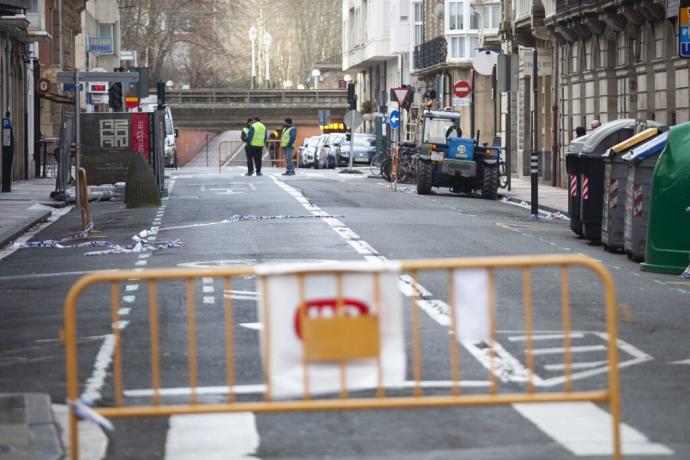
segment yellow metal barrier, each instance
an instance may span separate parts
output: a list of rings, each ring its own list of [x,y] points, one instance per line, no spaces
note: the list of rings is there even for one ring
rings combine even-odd
[[[79,189],[77,192],[80,196],[81,210],[80,208],[82,225],[82,230],[88,229],[91,218],[89,204],[88,190],[88,186],[86,170],[83,168],[79,168],[78,172],[79,178]]]
[[[199,401],[199,378],[201,370],[198,362],[197,345],[204,337],[197,332],[195,289],[201,277],[222,280],[225,293],[231,292],[238,281],[246,283],[255,276],[261,281],[267,275],[257,274],[255,267],[234,267],[214,269],[167,269],[94,273],[81,278],[71,289],[66,299],[63,336],[66,354],[67,398],[71,406],[79,397],[77,334],[77,302],[88,287],[91,294],[99,286],[110,287],[112,334],[115,340],[113,364],[114,407],[93,408],[105,418],[147,417],[197,413],[315,411],[358,409],[396,409],[562,402],[591,402],[608,404],[612,413],[613,458],[621,459],[620,419],[621,413],[617,347],[617,305],[613,278],[601,263],[585,256],[547,256],[445,259],[401,262],[400,267],[408,285],[419,287],[421,278],[434,277],[447,287],[448,305],[456,306],[455,276],[459,270],[482,269],[487,278],[489,339],[484,342],[488,357],[488,391],[461,389],[459,324],[462,320],[453,307],[449,308],[448,339],[441,335],[423,338],[421,332],[421,290],[415,288],[410,293],[409,316],[411,344],[412,381],[407,391],[397,388],[388,393],[382,382],[378,318],[375,314],[358,318],[345,316],[344,309],[348,293],[343,291],[343,278],[348,271],[314,270],[299,273],[299,309],[303,339],[304,397],[297,400],[273,400],[270,352],[263,357],[264,381],[257,393],[264,396],[253,400],[244,393],[238,402],[235,356],[239,345],[235,335],[234,299],[226,294],[223,306],[225,342],[219,345],[225,357],[225,381],[227,402],[206,404]],[[607,386],[602,389],[575,390],[572,338],[576,335],[571,314],[570,287],[572,274],[587,276],[597,275],[603,290],[603,311],[605,315],[605,337],[608,368]],[[123,337],[118,327],[122,284],[133,279],[148,287],[151,401],[147,404],[133,404],[135,397],[126,396],[123,385]],[[191,396],[187,403],[166,404],[165,397],[170,397],[162,386],[162,352],[166,344],[161,342],[158,298],[160,281],[184,284],[188,359],[186,372]],[[524,383],[510,382],[510,388],[503,388],[495,371],[498,346],[496,338],[497,324],[503,318],[496,312],[501,290],[498,276],[515,276],[516,272],[522,277],[522,295],[520,299],[510,298],[510,308],[522,304],[524,351],[527,377]],[[562,386],[538,388],[535,384],[535,336],[540,319],[539,308],[553,309],[553,298],[560,302],[564,378]],[[450,384],[441,395],[437,388],[430,395],[423,384],[422,340],[440,340],[447,341]],[[305,314],[304,278],[325,275],[337,277],[336,313],[330,318],[311,318]],[[344,362],[365,357],[376,359],[378,376],[375,394],[351,395],[345,385]],[[307,364],[325,361],[340,363],[340,390],[338,399],[316,397],[309,392]],[[69,423],[72,460],[78,459],[77,415],[70,410]],[[260,282],[263,303],[261,317],[270,319],[267,282]],[[542,280],[540,293],[547,287],[556,291],[547,299],[534,299],[534,285]],[[264,321],[261,349],[270,350],[269,321]],[[375,278],[374,304],[378,306],[381,298],[379,278]],[[183,343],[184,338],[176,335],[171,345]],[[359,340],[358,346],[353,346],[353,333]],[[168,377],[177,369],[164,369]]]

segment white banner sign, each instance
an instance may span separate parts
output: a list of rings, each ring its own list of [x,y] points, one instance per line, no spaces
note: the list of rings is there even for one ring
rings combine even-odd
[[[342,273],[342,294],[344,298],[344,310],[346,315],[356,317],[360,315],[379,315],[380,360],[383,386],[398,386],[404,383],[406,365],[401,292],[398,288],[399,270],[397,264],[384,264],[374,267],[368,263],[353,263],[333,265],[261,265],[256,268],[259,279],[259,294],[258,315],[262,324],[262,355],[264,360],[269,359],[269,373],[273,398],[302,398],[305,392],[303,359],[304,351],[301,335],[299,311],[300,303],[300,273],[312,270],[347,269],[347,273]],[[337,276],[333,273],[304,275],[304,298],[307,316],[327,318],[334,316],[338,290]],[[338,362],[313,362],[306,365],[309,395],[337,393],[340,389],[340,366]],[[377,364],[375,359],[361,359],[345,363],[346,385],[348,391],[375,388],[378,382]],[[268,334],[269,350],[264,349],[265,339],[264,334]],[[348,339],[355,342],[359,337],[353,336]],[[264,318],[264,309],[268,317]]]
[[[537,53],[538,77],[551,76],[553,73],[553,50],[549,49],[538,49]],[[533,76],[534,57],[533,48],[520,48],[519,52],[520,54],[519,64],[520,68],[520,75],[523,77],[527,76],[529,77]]]
[[[488,281],[488,271],[480,269],[474,270],[467,269],[465,270],[456,270],[454,278],[455,288],[455,305],[458,328],[458,340],[463,341],[487,341],[490,337],[490,323]]]
[[[453,97],[452,101],[452,105],[455,107],[467,107],[471,105],[471,98],[469,97],[461,98],[457,97]]]

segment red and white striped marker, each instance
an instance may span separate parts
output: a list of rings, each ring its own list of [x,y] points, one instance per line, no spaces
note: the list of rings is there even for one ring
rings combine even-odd
[[[633,188],[633,216],[637,218],[641,218],[643,213],[643,198],[644,200],[642,189],[642,185],[636,183]]]
[[[582,197],[585,201],[589,199],[589,180],[588,176],[582,176]]]
[[[572,197],[576,197],[577,195],[577,176],[575,175],[570,175],[570,181],[569,179],[570,187],[570,196]]]
[[[613,178],[615,179],[610,179],[609,190],[609,205],[610,209],[616,209],[618,204],[619,179]]]

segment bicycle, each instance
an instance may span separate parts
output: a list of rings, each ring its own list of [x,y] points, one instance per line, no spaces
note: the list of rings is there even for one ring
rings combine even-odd
[[[386,150],[383,150],[382,152],[375,154],[372,158],[370,165],[371,173],[373,176],[377,176],[382,175],[382,167],[386,159],[390,157]]]
[[[505,149],[501,148],[499,155],[498,169],[499,187],[503,189],[507,188],[508,184],[508,174],[506,164],[504,160],[503,155],[504,150]]]

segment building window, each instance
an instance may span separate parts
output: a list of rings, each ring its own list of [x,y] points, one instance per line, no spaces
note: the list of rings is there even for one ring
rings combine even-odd
[[[473,7],[472,9],[471,7],[470,22],[470,29],[475,30],[479,29],[480,27],[480,15],[478,11]]]
[[[361,8],[362,8],[362,17],[361,21],[362,31],[362,41],[365,42],[368,40],[368,21],[369,5],[367,0],[363,0]]]
[[[98,26],[98,37],[107,38],[113,38],[113,24],[105,23],[99,23]]]
[[[423,31],[424,16],[423,11],[423,6],[421,2],[415,2],[414,5],[414,18],[413,16],[414,24],[414,45],[417,46],[422,44],[424,40]]]
[[[489,5],[484,8],[483,15],[483,28],[488,29],[498,29],[500,26],[501,17],[500,10],[500,5]]]
[[[451,37],[450,42],[450,52],[451,58],[456,59],[465,58],[467,57],[465,49],[465,37]]]
[[[456,30],[464,30],[464,1],[450,1],[449,4],[448,25],[448,29],[453,31]]]
[[[356,28],[355,19],[355,13],[354,8],[349,10],[348,21],[348,25],[349,45],[352,49],[356,44],[356,36],[355,32]]]
[[[470,57],[473,57],[477,55],[479,48],[479,41],[478,37],[470,37]]]

